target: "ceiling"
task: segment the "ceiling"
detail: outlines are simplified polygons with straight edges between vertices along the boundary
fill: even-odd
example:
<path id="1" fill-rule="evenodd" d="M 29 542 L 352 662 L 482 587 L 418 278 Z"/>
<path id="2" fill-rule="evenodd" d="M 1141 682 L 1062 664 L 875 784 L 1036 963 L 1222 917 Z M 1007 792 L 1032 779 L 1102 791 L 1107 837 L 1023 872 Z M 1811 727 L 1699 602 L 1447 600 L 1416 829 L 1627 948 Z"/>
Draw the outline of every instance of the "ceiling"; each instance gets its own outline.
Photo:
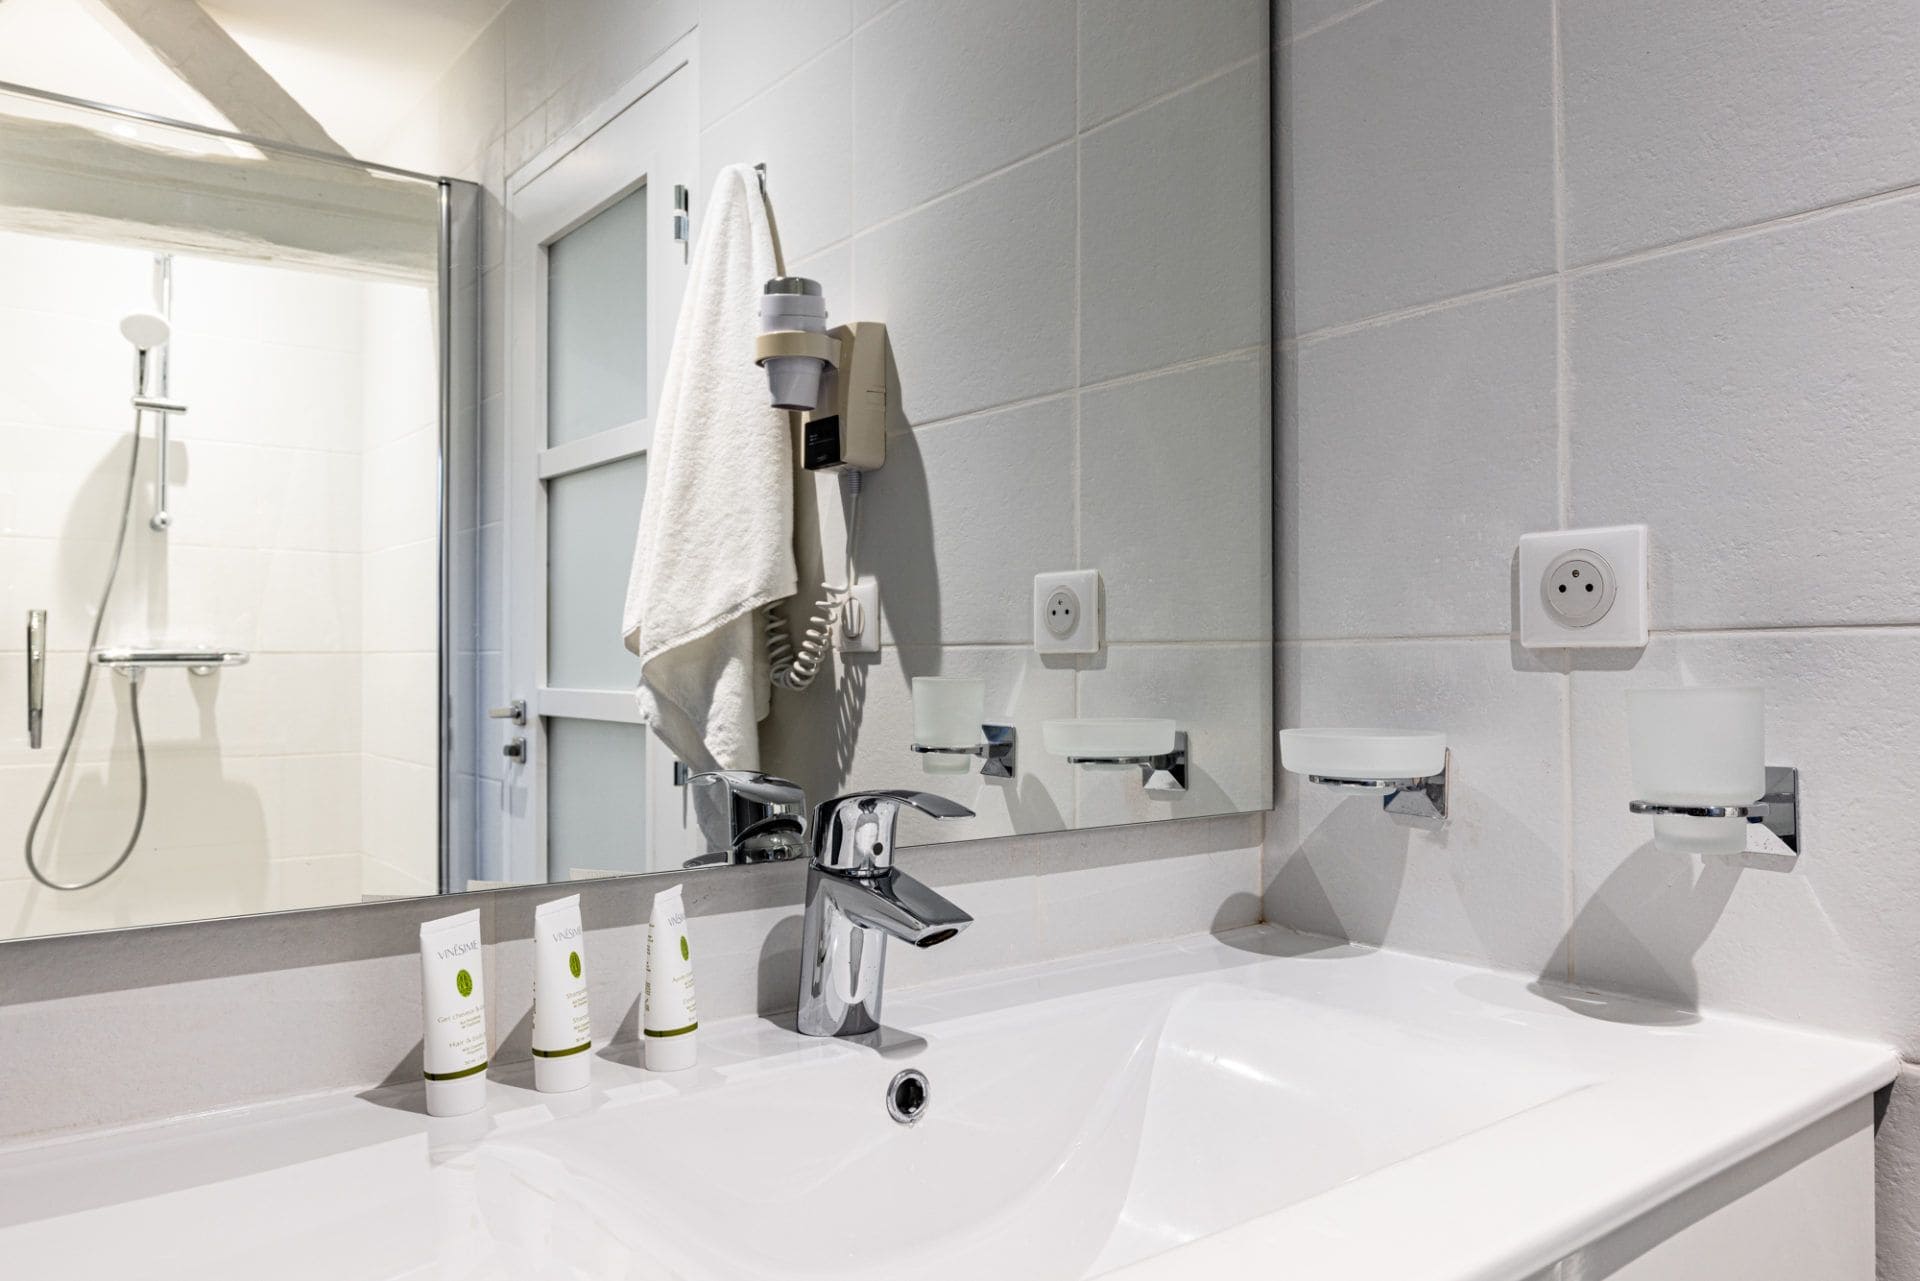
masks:
<path id="1" fill-rule="evenodd" d="M 205 0 L 199 7 L 348 152 L 376 160 L 396 124 L 418 103 L 508 0 Z M 218 106 L 184 83 L 101 0 L 0 0 L 0 79 L 218 127 L 232 126 Z M 153 6 L 193 4 L 195 0 L 145 0 Z"/>

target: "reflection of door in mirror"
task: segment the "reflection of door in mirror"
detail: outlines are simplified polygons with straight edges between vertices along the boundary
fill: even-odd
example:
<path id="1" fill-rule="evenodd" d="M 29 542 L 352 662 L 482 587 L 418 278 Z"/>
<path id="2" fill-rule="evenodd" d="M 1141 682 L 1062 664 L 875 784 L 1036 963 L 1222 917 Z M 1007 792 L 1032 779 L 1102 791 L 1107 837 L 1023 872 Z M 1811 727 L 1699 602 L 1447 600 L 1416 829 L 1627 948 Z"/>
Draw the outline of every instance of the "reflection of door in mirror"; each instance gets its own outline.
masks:
<path id="1" fill-rule="evenodd" d="M 674 188 L 694 183 L 695 123 L 691 64 L 670 56 L 509 179 L 508 394 L 510 501 L 507 533 L 510 694 L 529 705 L 521 756 L 507 765 L 502 800 L 508 813 L 502 866 L 476 868 L 478 880 L 528 882 L 675 868 L 697 853 L 669 754 L 641 723 L 634 694 L 639 664 L 622 641 L 621 609 L 645 488 L 652 423 L 686 272 L 682 243 L 676 239 Z"/>

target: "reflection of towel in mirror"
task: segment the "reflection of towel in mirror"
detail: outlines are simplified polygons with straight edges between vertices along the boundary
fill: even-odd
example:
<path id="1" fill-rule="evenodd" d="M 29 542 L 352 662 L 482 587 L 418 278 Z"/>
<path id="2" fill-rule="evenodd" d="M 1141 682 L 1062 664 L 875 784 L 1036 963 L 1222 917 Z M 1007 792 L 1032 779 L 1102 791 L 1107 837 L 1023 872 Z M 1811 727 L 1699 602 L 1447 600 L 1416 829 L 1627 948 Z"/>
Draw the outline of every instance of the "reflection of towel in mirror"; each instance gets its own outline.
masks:
<path id="1" fill-rule="evenodd" d="M 649 447 L 647 485 L 623 618 L 626 645 L 642 659 L 638 698 L 641 715 L 677 758 L 694 770 L 759 767 L 758 720 L 767 715 L 770 691 L 766 638 L 758 611 L 795 593 L 793 451 L 787 414 L 771 407 L 765 374 L 753 363 L 761 288 L 775 272 L 772 234 L 755 172 L 747 165 L 725 167 L 715 183 L 691 265 Z"/>

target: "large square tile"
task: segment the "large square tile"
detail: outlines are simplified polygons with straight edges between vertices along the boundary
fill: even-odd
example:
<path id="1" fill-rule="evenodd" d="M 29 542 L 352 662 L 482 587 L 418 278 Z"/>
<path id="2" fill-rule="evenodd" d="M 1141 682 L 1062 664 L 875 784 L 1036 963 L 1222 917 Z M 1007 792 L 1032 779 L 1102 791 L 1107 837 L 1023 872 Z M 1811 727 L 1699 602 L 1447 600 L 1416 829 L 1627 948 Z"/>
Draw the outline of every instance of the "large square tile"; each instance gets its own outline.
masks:
<path id="1" fill-rule="evenodd" d="M 700 123 L 705 128 L 842 38 L 851 28 L 851 0 L 701 0 L 698 24 L 700 39 Z"/>
<path id="2" fill-rule="evenodd" d="M 865 228 L 1070 136 L 1075 128 L 1074 4 L 1067 0 L 905 0 L 858 31 L 854 39 L 854 213 L 856 226 Z M 1031 205 L 1006 206 L 999 215 L 1016 228 L 1025 221 Z"/>
<path id="3" fill-rule="evenodd" d="M 1270 543 L 1264 514 L 1272 510 L 1267 364 L 1265 356 L 1245 356 L 1081 393 L 1079 465 L 1081 564 L 1102 572 L 1105 636 L 1119 641 L 1265 640 L 1272 634 Z"/>
<path id="4" fill-rule="evenodd" d="M 1074 249 L 1074 157 L 1063 149 L 1034 160 L 856 239 L 853 262 L 856 317 L 886 322 L 897 381 L 891 409 L 895 423 L 922 423 L 1059 390 L 1073 385 Z"/>
<path id="5" fill-rule="evenodd" d="M 1285 353 L 1277 501 L 1280 622 L 1286 636 L 1315 638 L 1502 633 L 1511 627 L 1511 562 L 1520 534 L 1558 526 L 1557 339 L 1555 289 L 1548 285 L 1307 343 Z"/>
<path id="6" fill-rule="evenodd" d="M 1920 1052 L 1920 981 L 1914 974 L 1912 940 L 1920 929 L 1920 864 L 1909 856 L 1910 824 L 1901 804 L 1920 765 L 1920 705 L 1902 694 L 1920 680 L 1920 636 L 1902 631 L 1821 629 L 1726 636 L 1657 636 L 1633 669 L 1578 671 L 1573 675 L 1575 899 L 1573 974 L 1582 985 L 1647 994 L 1682 1005 L 1723 1009 L 1888 1040 L 1910 1059 Z M 1677 855 L 1654 848 L 1650 820 L 1628 813 L 1632 790 L 1624 694 L 1634 688 L 1757 683 L 1767 688 L 1767 762 L 1801 768 L 1801 854 L 1797 860 Z M 1748 844 L 1763 849 L 1768 837 L 1756 832 Z"/>
<path id="7" fill-rule="evenodd" d="M 1534 0 L 1389 0 L 1362 8 L 1344 20 L 1280 47 L 1281 162 L 1277 177 L 1284 323 L 1290 332 L 1306 332 L 1541 274 L 1555 268 L 1551 8 Z"/>
<path id="8" fill-rule="evenodd" d="M 1920 82 L 1912 73 L 1920 54 L 1920 5 L 1911 0 L 1845 0 L 1814 5 L 1798 0 L 1745 0 L 1738 4 L 1679 4 L 1658 0 L 1578 0 L 1561 5 L 1568 257 L 1578 263 L 1796 212 L 1910 183 L 1920 176 Z"/>
<path id="9" fill-rule="evenodd" d="M 1579 276 L 1570 286 L 1568 347 L 1571 364 L 1571 515 L 1576 526 L 1644 521 L 1651 526 L 1652 618 L 1655 628 L 1902 622 L 1920 620 L 1920 580 L 1908 562 L 1920 532 L 1911 479 L 1920 463 L 1920 246 L 1920 199 L 1902 199 Z"/>
<path id="10" fill-rule="evenodd" d="M 1272 645 L 1259 644 L 1111 645 L 1078 672 L 1079 717 L 1167 717 L 1189 736 L 1189 781 L 1185 794 L 1146 793 L 1140 768 L 1078 768 L 1078 826 L 1087 827 L 1268 810 L 1272 804 Z"/>
<path id="11" fill-rule="evenodd" d="M 984 642 L 1025 642 L 1031 639 L 1031 580 L 1035 573 L 1071 566 L 1073 559 L 1073 443 L 1071 398 L 1063 397 L 889 438 L 887 466 L 869 476 L 863 498 L 858 566 L 879 580 L 884 640 L 890 644 L 947 645 Z"/>
<path id="12" fill-rule="evenodd" d="M 1265 60 L 1229 73 L 1087 134 L 1081 144 L 1080 273 L 1080 371 L 1085 383 L 1260 344 L 1270 336 L 1269 117 Z"/>
<path id="13" fill-rule="evenodd" d="M 1289 644 L 1281 646 L 1281 726 L 1381 726 L 1445 731 L 1453 757 L 1449 818 L 1443 823 L 1387 815 L 1380 796 L 1341 793 L 1283 771 L 1280 806 L 1267 825 L 1266 918 L 1309 932 L 1562 977 L 1567 926 L 1566 795 L 1569 768 L 1563 747 L 1565 677 L 1516 658 L 1507 640 L 1475 640 Z"/>
<path id="14" fill-rule="evenodd" d="M 1080 120 L 1083 128 L 1186 86 L 1233 63 L 1260 52 L 1268 45 L 1268 4 L 1258 0 L 1089 0 L 1079 6 Z"/>
<path id="15" fill-rule="evenodd" d="M 789 265 L 822 247 L 845 239 L 852 232 L 852 43 L 843 42 L 700 134 L 701 175 L 694 199 L 704 202 L 720 169 L 726 165 L 766 163 L 769 198 L 778 223 L 783 252 Z"/>

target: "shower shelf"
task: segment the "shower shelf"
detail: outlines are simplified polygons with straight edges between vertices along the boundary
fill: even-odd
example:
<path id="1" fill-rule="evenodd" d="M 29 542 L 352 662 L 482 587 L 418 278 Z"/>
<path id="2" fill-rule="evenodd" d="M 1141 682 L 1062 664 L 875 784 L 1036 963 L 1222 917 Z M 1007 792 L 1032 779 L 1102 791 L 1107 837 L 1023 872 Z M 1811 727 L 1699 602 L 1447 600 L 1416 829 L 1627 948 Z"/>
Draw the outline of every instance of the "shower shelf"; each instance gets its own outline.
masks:
<path id="1" fill-rule="evenodd" d="M 90 657 L 96 665 L 113 668 L 124 675 L 150 668 L 184 668 L 196 675 L 208 675 L 214 668 L 245 665 L 251 656 L 245 651 L 217 649 L 140 648 L 117 647 L 95 650 Z"/>

